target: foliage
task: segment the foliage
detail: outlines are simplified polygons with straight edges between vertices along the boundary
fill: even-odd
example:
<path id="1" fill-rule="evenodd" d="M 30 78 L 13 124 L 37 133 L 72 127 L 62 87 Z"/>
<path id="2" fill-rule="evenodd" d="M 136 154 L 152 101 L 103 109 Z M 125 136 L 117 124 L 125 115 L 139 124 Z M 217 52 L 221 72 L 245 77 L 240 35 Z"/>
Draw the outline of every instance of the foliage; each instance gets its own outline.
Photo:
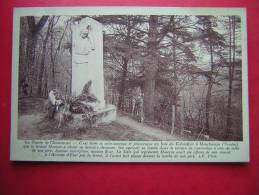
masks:
<path id="1" fill-rule="evenodd" d="M 63 16 L 21 17 L 20 34 L 20 91 L 19 96 L 46 96 L 49 90 L 57 87 L 65 94 L 71 94 L 71 57 L 72 52 L 71 25 L 85 17 L 91 17 L 102 23 L 104 27 L 104 50 L 105 94 L 106 102 L 116 104 L 120 111 L 132 113 L 136 96 L 142 97 L 146 121 L 150 120 L 169 131 L 173 127 L 179 130 L 186 129 L 198 134 L 202 129 L 206 129 L 207 134 L 222 139 L 224 134 L 233 135 L 231 139 L 240 139 L 243 125 L 237 122 L 241 120 L 242 109 L 241 88 L 241 69 L 242 63 L 240 18 L 232 15 L 230 20 L 228 16 L 189 16 L 173 15 L 169 16 L 127 15 L 109 15 L 97 16 Z M 176 123 L 172 122 L 173 111 L 172 106 L 176 107 L 175 113 Z M 225 119 L 226 117 L 232 119 L 231 126 Z M 227 125 L 229 132 L 223 132 Z"/>

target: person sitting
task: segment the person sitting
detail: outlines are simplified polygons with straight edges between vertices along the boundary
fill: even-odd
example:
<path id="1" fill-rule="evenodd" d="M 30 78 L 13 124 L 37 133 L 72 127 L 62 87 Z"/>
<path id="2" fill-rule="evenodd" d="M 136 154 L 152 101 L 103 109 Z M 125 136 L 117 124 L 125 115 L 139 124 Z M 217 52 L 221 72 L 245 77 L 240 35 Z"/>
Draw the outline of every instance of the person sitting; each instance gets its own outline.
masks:
<path id="1" fill-rule="evenodd" d="M 59 108 L 63 103 L 62 97 L 60 92 L 57 91 L 59 90 L 54 89 L 50 91 L 48 95 L 48 101 L 51 105 L 50 113 L 51 112 L 49 115 L 50 118 L 54 118 L 55 113 L 59 110 Z"/>

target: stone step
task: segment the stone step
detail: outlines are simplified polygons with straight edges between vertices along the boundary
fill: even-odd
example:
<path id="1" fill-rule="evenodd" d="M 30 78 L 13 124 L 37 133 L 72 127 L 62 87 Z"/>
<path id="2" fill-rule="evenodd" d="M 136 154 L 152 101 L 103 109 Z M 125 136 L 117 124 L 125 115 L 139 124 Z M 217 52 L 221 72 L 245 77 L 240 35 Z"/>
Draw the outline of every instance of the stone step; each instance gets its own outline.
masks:
<path id="1" fill-rule="evenodd" d="M 97 110 L 92 117 L 93 120 L 85 120 L 86 117 L 85 114 L 77 113 L 72 113 L 72 120 L 65 123 L 64 125 L 69 127 L 70 128 L 75 129 L 88 128 L 92 126 L 95 126 L 99 124 L 105 123 L 109 123 L 116 120 L 117 115 L 117 111 L 116 106 L 110 104 L 106 104 L 104 108 L 100 109 Z"/>

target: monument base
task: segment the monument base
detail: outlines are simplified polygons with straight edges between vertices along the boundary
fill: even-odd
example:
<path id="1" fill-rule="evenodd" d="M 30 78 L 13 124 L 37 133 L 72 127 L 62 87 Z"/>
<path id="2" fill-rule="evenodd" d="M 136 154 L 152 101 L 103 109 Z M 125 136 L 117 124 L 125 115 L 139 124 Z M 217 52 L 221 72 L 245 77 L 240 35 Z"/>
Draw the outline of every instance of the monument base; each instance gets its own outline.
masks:
<path id="1" fill-rule="evenodd" d="M 117 112 L 116 106 L 110 104 L 106 104 L 104 108 L 98 110 L 92 117 L 93 120 L 87 120 L 86 116 L 87 115 L 83 114 L 72 113 L 72 120 L 68 121 L 65 125 L 69 127 L 69 128 L 76 129 L 90 128 L 96 126 L 98 126 L 98 124 L 109 123 L 116 120 Z"/>
<path id="2" fill-rule="evenodd" d="M 116 106 L 115 106 L 111 104 L 106 104 L 104 108 L 103 109 L 99 109 L 97 113 L 100 116 L 97 121 L 97 125 L 99 123 L 109 123 L 115 120 L 116 120 L 117 112 Z"/>

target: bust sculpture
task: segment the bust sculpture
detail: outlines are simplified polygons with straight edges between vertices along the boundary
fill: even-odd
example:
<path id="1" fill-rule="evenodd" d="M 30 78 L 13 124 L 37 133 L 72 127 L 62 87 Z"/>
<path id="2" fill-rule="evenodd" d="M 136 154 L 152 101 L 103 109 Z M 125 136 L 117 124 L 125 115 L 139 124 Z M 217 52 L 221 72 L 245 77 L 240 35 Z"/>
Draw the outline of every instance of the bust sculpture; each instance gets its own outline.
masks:
<path id="1" fill-rule="evenodd" d="M 93 33 L 91 25 L 83 26 L 81 26 L 79 25 L 78 29 L 73 32 L 77 34 L 76 36 L 75 34 L 76 39 L 75 41 L 77 46 L 73 48 L 74 50 L 74 54 L 79 55 L 88 55 L 91 51 L 95 50 L 95 42 Z"/>

